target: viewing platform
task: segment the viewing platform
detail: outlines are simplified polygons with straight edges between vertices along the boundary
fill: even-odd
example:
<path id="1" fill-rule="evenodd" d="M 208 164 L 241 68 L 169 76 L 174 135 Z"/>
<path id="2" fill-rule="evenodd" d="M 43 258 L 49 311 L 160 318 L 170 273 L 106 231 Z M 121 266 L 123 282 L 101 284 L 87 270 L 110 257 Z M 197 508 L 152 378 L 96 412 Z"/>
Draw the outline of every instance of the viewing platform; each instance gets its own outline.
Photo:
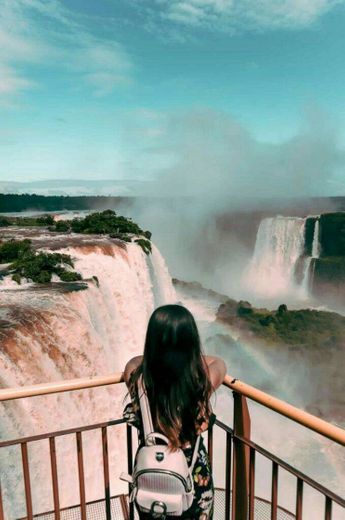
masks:
<path id="1" fill-rule="evenodd" d="M 215 452 L 218 445 L 214 441 L 215 434 L 224 436 L 224 452 L 221 457 L 224 462 L 224 486 L 218 486 L 216 479 L 215 506 L 214 519 L 237 520 L 282 520 L 312 518 L 304 503 L 304 490 L 306 486 L 314 490 L 323 500 L 322 518 L 326 520 L 345 518 L 345 499 L 339 496 L 274 454 L 251 440 L 251 420 L 247 403 L 247 398 L 296 423 L 315 432 L 337 444 L 345 447 L 345 430 L 331 424 L 227 375 L 223 383 L 227 389 L 233 392 L 234 405 L 233 410 L 233 421 L 231 425 L 218 420 L 205 436 L 211 461 L 215 460 Z M 11 440 L 0 441 L 0 450 L 17 449 L 21 456 L 23 493 L 25 497 L 26 514 L 21 519 L 60 520 L 103 520 L 131 519 L 136 516 L 133 505 L 128 503 L 128 494 L 112 494 L 109 467 L 109 433 L 119 429 L 125 430 L 127 452 L 123 454 L 127 462 L 128 473 L 132 472 L 135 449 L 135 433 L 132 428 L 126 424 L 123 418 L 115 418 L 110 421 Z M 79 379 L 0 390 L 0 401 L 4 402 L 18 399 L 70 391 L 94 388 L 123 383 L 122 374 L 85 379 Z M 70 462 L 77 465 L 79 492 L 79 502 L 67 508 L 61 507 L 60 502 L 58 462 L 56 447 L 56 439 L 71 435 L 75 437 L 77 459 Z M 52 492 L 52 509 L 45 511 L 34 511 L 32 493 L 35 488 L 36 483 L 32 476 L 32 468 L 30 464 L 30 448 L 37 441 L 46 442 L 49 449 L 49 461 Z M 83 447 L 83 433 L 98 430 L 103 472 L 104 494 L 99 500 L 90 501 L 87 496 L 85 484 L 85 463 L 88 455 Z M 295 494 L 294 507 L 288 510 L 279 503 L 279 476 L 282 471 L 287 472 L 295 481 Z M 270 501 L 257 495 L 255 488 L 256 478 L 256 461 L 258 456 L 263 457 L 270 466 L 270 474 L 265 476 L 270 487 Z M 5 477 L 0 474 L 0 520 L 15 520 L 7 511 L 1 485 Z"/>

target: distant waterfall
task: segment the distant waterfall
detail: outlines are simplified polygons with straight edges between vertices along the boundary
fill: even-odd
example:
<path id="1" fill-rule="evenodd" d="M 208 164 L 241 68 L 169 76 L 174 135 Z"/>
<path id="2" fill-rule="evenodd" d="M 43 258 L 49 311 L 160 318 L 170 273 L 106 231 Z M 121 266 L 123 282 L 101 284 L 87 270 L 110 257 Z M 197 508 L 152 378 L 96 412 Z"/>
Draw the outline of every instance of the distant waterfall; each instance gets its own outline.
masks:
<path id="1" fill-rule="evenodd" d="M 314 233 L 312 247 L 312 258 L 319 258 L 320 254 L 320 248 L 321 250 L 320 243 L 320 229 L 319 220 L 318 218 L 315 222 Z"/>
<path id="2" fill-rule="evenodd" d="M 262 296 L 269 297 L 280 296 L 293 293 L 297 289 L 297 285 L 294 277 L 296 264 L 299 258 L 303 255 L 305 239 L 305 225 L 306 219 L 302 218 L 277 216 L 273 218 L 266 218 L 261 221 L 258 231 L 254 253 L 248 270 L 246 274 L 246 285 L 257 294 Z"/>
<path id="3" fill-rule="evenodd" d="M 311 256 L 307 257 L 305 261 L 302 284 L 302 291 L 306 297 L 309 293 L 311 282 L 313 265 L 312 260 L 319 257 L 321 248 L 320 243 L 320 231 L 319 218 L 315 219 L 314 229 Z"/>
<path id="4" fill-rule="evenodd" d="M 75 258 L 75 268 L 85 279 L 96 276 L 100 285 L 90 282 L 88 290 L 65 293 L 49 288 L 29 286 L 13 290 L 7 282 L 0 283 L 0 318 L 6 327 L 0 329 L 0 388 L 121 372 L 129 358 L 142 352 L 148 319 L 154 307 L 166 303 L 176 303 L 176 296 L 165 262 L 158 250 L 153 245 L 153 255 L 147 256 L 137 244 L 120 245 L 103 239 L 93 245 L 84 245 L 82 237 L 79 244 L 59 249 Z M 98 389 L 72 392 L 9 402 L 0 405 L 0 433 L 2 439 L 14 438 L 110 420 L 121 416 L 125 387 L 119 385 Z M 0 472 L 6 510 L 11 512 L 11 518 L 25 516 L 25 504 L 22 486 L 20 450 L 3 448 L 0 452 Z M 37 483 L 32 489 L 35 512 L 50 511 L 52 507 L 48 443 L 39 441 L 30 447 L 31 479 Z M 61 508 L 78 502 L 78 477 L 76 464 L 70 464 L 76 457 L 75 438 L 57 439 Z M 90 434 L 84 435 L 86 493 L 88 502 L 104 496 L 99 438 Z M 124 437 L 118 433 L 109 448 L 110 473 L 113 491 L 118 484 L 119 473 L 127 467 L 123 457 Z M 12 469 L 6 475 L 3 467 Z"/>

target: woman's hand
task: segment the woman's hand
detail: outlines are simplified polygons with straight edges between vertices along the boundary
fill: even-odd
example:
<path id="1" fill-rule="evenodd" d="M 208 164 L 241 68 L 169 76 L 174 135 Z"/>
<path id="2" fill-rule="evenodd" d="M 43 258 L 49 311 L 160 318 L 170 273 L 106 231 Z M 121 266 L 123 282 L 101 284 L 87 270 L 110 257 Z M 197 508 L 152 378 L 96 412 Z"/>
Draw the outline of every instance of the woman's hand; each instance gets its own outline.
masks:
<path id="1" fill-rule="evenodd" d="M 209 377 L 213 390 L 215 390 L 223 383 L 227 370 L 225 362 L 221 358 L 214 356 L 203 356 L 203 358 L 206 363 L 208 371 Z"/>
<path id="2" fill-rule="evenodd" d="M 132 372 L 137 369 L 137 368 L 141 363 L 143 359 L 143 355 L 134 357 L 128 361 L 125 367 L 124 372 L 124 381 L 128 387 L 129 383 L 130 377 Z"/>

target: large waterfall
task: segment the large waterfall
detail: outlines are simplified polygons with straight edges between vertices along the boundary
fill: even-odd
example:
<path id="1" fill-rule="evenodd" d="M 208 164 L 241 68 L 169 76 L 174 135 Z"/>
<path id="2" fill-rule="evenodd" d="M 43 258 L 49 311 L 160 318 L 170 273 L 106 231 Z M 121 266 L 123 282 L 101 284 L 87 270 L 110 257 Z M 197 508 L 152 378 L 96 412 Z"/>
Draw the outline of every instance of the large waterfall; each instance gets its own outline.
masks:
<path id="1" fill-rule="evenodd" d="M 319 226 L 319 219 L 315 219 L 311 249 L 311 255 L 305 255 L 306 231 L 307 218 L 277 216 L 272 218 L 266 218 L 262 220 L 258 229 L 254 253 L 249 266 L 245 274 L 245 284 L 255 294 L 269 298 L 282 297 L 290 297 L 294 299 L 307 298 L 309 294 L 312 259 L 318 257 L 320 253 Z"/>
<path id="2" fill-rule="evenodd" d="M 154 308 L 160 304 L 175 302 L 176 296 L 164 260 L 154 245 L 152 255 L 146 256 L 138 245 L 117 243 L 101 239 L 87 242 L 81 239 L 63 247 L 63 252 L 71 255 L 75 260 L 75 269 L 86 278 L 97 277 L 99 284 L 90 282 L 87 290 L 66 292 L 57 289 L 31 286 L 13 289 L 11 284 L 2 283 L 0 289 L 0 335 L 1 339 L 0 358 L 0 387 L 9 387 L 75 378 L 109 374 L 122 371 L 126 362 L 131 356 L 141 353 L 148 319 Z M 0 405 L 0 439 L 13 438 L 105 421 L 121 416 L 125 388 L 105 388 L 17 400 Z M 5 506 L 14 518 L 23 516 L 25 512 L 21 467 L 20 448 L 1 448 L 0 453 L 0 468 Z M 34 443 L 29 452 L 33 493 L 34 513 L 53 509 L 48 441 Z M 75 437 L 57 438 L 57 451 L 61 508 L 78 502 L 78 480 L 76 458 Z M 104 496 L 99 434 L 84 434 L 85 472 L 87 501 L 91 501 Z M 116 438 L 110 444 L 110 469 L 112 492 L 117 489 L 119 473 L 127 468 L 123 455 L 124 443 L 120 433 L 116 433 Z M 53 246 L 54 250 L 62 249 L 60 243 Z M 1 466 L 11 470 L 6 475 Z M 45 248 L 44 237 L 40 237 Z"/>
<path id="3" fill-rule="evenodd" d="M 288 295 L 294 292 L 297 288 L 294 276 L 296 264 L 299 258 L 303 255 L 305 235 L 305 224 L 306 220 L 301 218 L 277 216 L 273 218 L 266 218 L 261 222 L 258 230 L 255 248 L 249 269 L 246 274 L 247 284 L 255 293 L 270 297 Z"/>

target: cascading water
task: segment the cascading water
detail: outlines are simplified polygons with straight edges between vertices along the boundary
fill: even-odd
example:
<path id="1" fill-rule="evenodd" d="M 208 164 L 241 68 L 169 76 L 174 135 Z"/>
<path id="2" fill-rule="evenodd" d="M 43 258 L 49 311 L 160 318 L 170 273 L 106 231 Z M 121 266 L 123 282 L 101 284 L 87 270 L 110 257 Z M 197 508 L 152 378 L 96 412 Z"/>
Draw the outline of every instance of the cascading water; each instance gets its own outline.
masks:
<path id="1" fill-rule="evenodd" d="M 319 220 L 318 218 L 315 222 L 314 233 L 312 247 L 312 258 L 319 258 L 321 250 L 320 241 L 320 229 Z"/>
<path id="2" fill-rule="evenodd" d="M 303 294 L 307 296 L 309 294 L 311 283 L 312 272 L 313 267 L 312 260 L 316 258 L 319 258 L 320 254 L 320 233 L 319 220 L 318 218 L 315 220 L 314 229 L 311 256 L 307 257 L 305 260 L 303 275 L 302 286 L 302 290 Z"/>
<path id="3" fill-rule="evenodd" d="M 99 284 L 90 282 L 88 289 L 76 292 L 63 292 L 49 288 L 26 287 L 21 290 L 12 290 L 11 285 L 3 281 L 0 293 L 0 316 L 3 327 L 0 331 L 1 342 L 0 355 L 0 387 L 9 387 L 120 372 L 131 356 L 141 353 L 148 319 L 155 306 L 165 303 L 174 303 L 176 298 L 169 274 L 159 251 L 154 246 L 152 256 L 146 256 L 138 245 L 116 243 L 102 239 L 89 244 L 81 242 L 62 248 L 75 259 L 75 268 L 85 278 L 97 277 Z M 46 432 L 48 424 L 51 431 L 109 420 L 121 416 L 125 388 L 108 387 L 101 389 L 67 393 L 8 402 L 0 406 L 0 433 L 2 439 L 12 438 Z M 25 515 L 24 495 L 22 486 L 20 450 L 2 448 L 0 452 L 0 468 L 5 506 L 14 518 Z M 38 441 L 30 450 L 31 480 L 37 482 L 32 490 L 35 513 L 52 509 L 49 454 L 47 446 Z M 70 461 L 76 458 L 75 438 L 57 440 L 60 503 L 62 508 L 78 502 L 78 486 L 77 465 L 71 469 Z M 99 437 L 84 434 L 85 476 L 87 497 L 90 502 L 104 495 Z M 116 441 L 109 448 L 110 471 L 112 490 L 118 487 L 119 473 L 127 468 L 123 456 L 121 435 L 117 432 Z M 7 475 L 1 469 L 1 465 L 12 470 Z M 62 249 L 60 244 L 54 250 Z M 46 247 L 42 237 L 42 247 Z"/>
<path id="4" fill-rule="evenodd" d="M 288 217 L 278 216 L 273 218 L 266 218 L 261 221 L 258 231 L 254 253 L 249 268 L 245 274 L 245 282 L 248 288 L 256 294 L 271 298 L 277 296 L 292 295 L 296 292 L 298 288 L 294 277 L 296 264 L 298 260 L 303 254 L 304 250 L 305 230 L 305 225 L 306 219 L 294 217 Z"/>

